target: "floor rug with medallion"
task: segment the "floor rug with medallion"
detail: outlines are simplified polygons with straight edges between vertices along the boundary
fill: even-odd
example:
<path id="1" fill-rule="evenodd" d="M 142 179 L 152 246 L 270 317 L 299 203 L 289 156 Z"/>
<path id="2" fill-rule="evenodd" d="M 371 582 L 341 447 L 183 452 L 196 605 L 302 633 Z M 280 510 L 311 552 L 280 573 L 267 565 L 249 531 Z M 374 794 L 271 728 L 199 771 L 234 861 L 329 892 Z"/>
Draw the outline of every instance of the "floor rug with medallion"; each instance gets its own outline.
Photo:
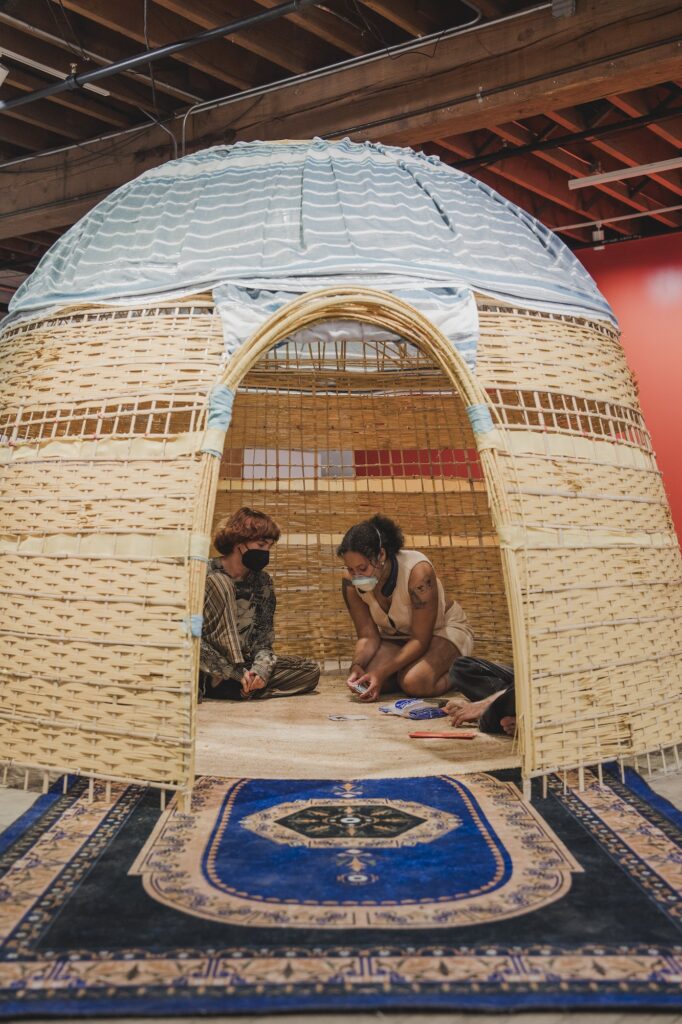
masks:
<path id="1" fill-rule="evenodd" d="M 0 838 L 0 1016 L 135 1016 L 406 1009 L 511 1011 L 525 1009 L 680 1009 L 682 983 L 680 815 L 632 772 L 605 775 L 603 786 L 588 772 L 582 792 L 574 779 L 551 778 L 545 796 L 538 785 L 531 802 L 523 800 L 514 771 L 349 782 L 200 778 L 188 814 L 171 805 L 161 813 L 157 794 L 138 787 L 96 787 L 93 801 L 82 781 L 46 794 Z"/>

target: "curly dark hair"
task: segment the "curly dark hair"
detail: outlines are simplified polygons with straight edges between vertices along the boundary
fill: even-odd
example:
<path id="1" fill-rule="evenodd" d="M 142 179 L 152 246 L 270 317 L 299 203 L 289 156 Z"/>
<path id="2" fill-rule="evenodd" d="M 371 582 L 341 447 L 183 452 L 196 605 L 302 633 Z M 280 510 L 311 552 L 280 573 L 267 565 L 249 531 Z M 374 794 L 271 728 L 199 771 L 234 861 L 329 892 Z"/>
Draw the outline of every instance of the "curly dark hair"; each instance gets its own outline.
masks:
<path id="1" fill-rule="evenodd" d="M 370 518 L 352 526 L 346 533 L 337 549 L 337 556 L 341 557 L 349 551 L 357 552 L 374 562 L 378 556 L 382 546 L 390 558 L 401 550 L 404 544 L 404 537 L 400 527 L 388 517 L 376 514 Z"/>
<path id="2" fill-rule="evenodd" d="M 219 522 L 217 526 L 213 541 L 215 547 L 221 555 L 227 556 L 231 554 L 237 544 L 257 540 L 270 539 L 276 542 L 280 538 L 281 530 L 277 523 L 267 514 L 246 507 L 242 507 L 235 513 Z"/>

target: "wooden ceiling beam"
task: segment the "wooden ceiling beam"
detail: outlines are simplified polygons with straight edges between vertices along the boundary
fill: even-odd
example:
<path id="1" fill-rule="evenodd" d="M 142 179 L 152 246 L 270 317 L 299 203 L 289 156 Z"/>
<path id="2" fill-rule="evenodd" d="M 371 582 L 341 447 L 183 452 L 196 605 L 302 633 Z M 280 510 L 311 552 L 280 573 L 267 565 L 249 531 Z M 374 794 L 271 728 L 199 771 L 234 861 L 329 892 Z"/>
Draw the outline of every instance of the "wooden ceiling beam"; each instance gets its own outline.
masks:
<path id="1" fill-rule="evenodd" d="M 76 90 L 56 94 L 45 102 L 79 112 L 111 126 L 118 127 L 128 127 L 132 121 L 117 109 L 96 99 L 92 92 L 83 90 Z M 25 92 L 32 92 L 43 88 L 49 83 L 46 79 L 12 65 L 5 83 Z M 52 110 L 53 117 L 59 117 L 57 111 Z"/>
<path id="2" fill-rule="evenodd" d="M 48 131 L 20 121 L 16 118 L 12 118 L 4 114 L 0 119 L 0 141 L 19 147 L 24 150 L 31 151 L 58 147 L 64 144 L 65 138 L 54 132 Z"/>
<path id="3" fill-rule="evenodd" d="M 629 209 L 642 211 L 669 204 L 656 198 L 643 195 L 631 196 L 626 184 L 619 182 L 606 182 L 594 187 L 599 191 L 623 204 Z M 569 178 L 582 176 L 589 172 L 589 167 L 578 155 L 563 149 L 537 151 L 535 158 L 545 161 L 565 172 Z M 490 130 L 500 138 L 515 145 L 525 145 L 534 139 L 531 132 L 525 125 L 516 124 L 496 126 Z M 674 226 L 678 222 L 674 216 L 658 214 L 655 218 L 667 226 Z M 620 213 L 628 211 L 621 209 Z"/>
<path id="4" fill-rule="evenodd" d="M 37 231 L 23 236 L 22 237 L 24 241 L 41 246 L 48 247 L 52 245 L 55 240 L 62 232 L 44 231 Z"/>
<path id="5" fill-rule="evenodd" d="M 508 13 L 506 5 L 496 0 L 475 0 L 475 5 L 481 12 L 484 18 L 489 19 L 494 19 L 502 17 Z"/>
<path id="6" fill-rule="evenodd" d="M 243 50 L 230 39 L 207 42 L 174 55 L 171 59 L 176 63 L 190 67 L 238 89 L 244 89 L 276 79 L 281 72 L 279 68 Z M 140 52 L 146 46 L 143 18 L 143 6 L 136 0 L 93 0 L 61 0 L 69 10 L 93 21 L 103 28 L 123 36 L 136 45 L 128 52 Z M 196 25 L 184 18 L 154 5 L 149 8 L 147 35 L 150 48 L 159 47 L 197 35 Z"/>
<path id="7" fill-rule="evenodd" d="M 352 128 L 353 139 L 374 138 L 389 142 L 415 144 L 432 138 L 515 121 L 543 111 L 548 105 L 565 106 L 619 90 L 627 91 L 635 80 L 645 85 L 672 79 L 682 72 L 682 57 L 679 44 L 679 0 L 583 0 L 573 18 L 554 19 L 547 8 L 533 9 L 523 15 L 442 39 L 434 53 L 408 52 L 395 61 L 386 55 L 306 82 L 267 92 L 255 104 L 253 97 L 237 98 L 225 106 L 198 113 L 186 122 L 189 149 L 228 139 L 309 138 L 318 133 L 343 134 Z M 0 234 L 18 235 L 36 227 L 53 226 L 70 202 L 81 209 L 89 196 L 107 191 L 167 158 L 168 138 L 159 128 L 152 127 L 118 143 L 116 161 L 102 160 L 92 169 L 92 157 L 111 150 L 111 141 L 89 146 L 89 164 L 78 150 L 64 154 L 59 182 L 52 182 L 49 157 L 33 160 L 30 174 L 4 182 Z M 35 224 L 36 210 L 41 212 L 43 222 Z"/>
<path id="8" fill-rule="evenodd" d="M 639 117 L 648 114 L 652 108 L 642 93 L 631 92 L 626 94 L 608 96 L 608 100 L 615 108 L 632 117 Z M 677 115 L 658 122 L 652 123 L 647 126 L 649 132 L 657 136 L 678 150 L 682 148 L 682 115 Z M 681 104 L 679 98 L 675 105 Z"/>
<path id="9" fill-rule="evenodd" d="M 45 251 L 48 246 L 29 242 L 22 238 L 14 238 L 10 239 L 0 240 L 0 249 L 4 251 L 33 257 L 41 255 Z"/>
<path id="10" fill-rule="evenodd" d="M 301 89 L 299 110 L 288 109 L 284 119 L 278 118 L 279 133 L 287 137 L 309 137 L 311 119 L 323 124 L 326 134 L 351 134 L 356 138 L 380 138 L 400 145 L 426 141 L 435 132 L 465 132 L 487 125 L 538 114 L 549 105 L 557 107 L 587 101 L 605 93 L 650 84 L 674 77 L 682 66 L 679 38 L 679 5 L 677 0 L 582 0 L 577 15 L 567 19 L 554 19 L 549 8 L 535 9 L 499 23 L 484 24 L 475 29 L 443 39 L 433 55 L 417 51 L 402 55 L 398 61 L 373 62 L 320 81 L 315 89 L 314 117 L 306 91 Z M 244 123 L 240 137 L 260 137 L 279 103 L 274 99 L 259 106 L 259 117 Z"/>
<path id="11" fill-rule="evenodd" d="M 89 191 L 85 194 L 80 196 L 70 196 L 64 200 L 50 201 L 43 203 L 37 200 L 21 219 L 21 234 L 28 233 L 46 227 L 54 227 L 61 226 L 65 229 L 90 210 L 110 192 L 107 188 L 99 191 Z M 0 182 L 4 188 L 9 188 L 15 179 L 23 176 L 17 173 L 17 168 L 12 168 L 14 173 L 8 186 L 7 172 L 0 169 Z M 0 224 L 3 224 L 3 214 L 0 212 Z M 4 231 L 0 230 L 0 238 L 6 236 Z M 4 219 L 4 226 L 8 227 L 8 218 Z M 13 236 L 18 232 L 9 232 Z"/>
<path id="12" fill-rule="evenodd" d="M 292 13 L 285 16 L 285 20 L 306 30 L 311 34 L 351 56 L 356 56 L 366 53 L 368 49 L 368 41 L 366 31 L 358 26 L 343 10 L 333 11 L 333 0 L 324 8 L 308 8 L 299 13 Z M 266 9 L 273 9 L 283 0 L 256 0 L 259 6 Z"/>
<path id="13" fill-rule="evenodd" d="M 680 153 L 660 139 L 647 139 L 646 143 L 631 131 L 598 138 L 586 139 L 586 143 L 628 167 L 632 167 L 673 158 Z M 568 131 L 578 131 L 582 128 L 577 126 L 581 124 L 580 112 L 571 107 L 558 110 L 547 111 L 546 116 Z M 670 171 L 665 173 L 655 172 L 647 176 L 677 196 L 682 195 L 682 177 L 679 171 Z M 601 121 L 600 126 L 605 125 L 607 121 Z"/>
<path id="14" fill-rule="evenodd" d="M 18 120 L 47 130 L 71 140 L 83 139 L 95 136 L 102 131 L 102 124 L 95 119 L 64 109 L 59 111 L 47 100 L 41 100 L 4 112 L 4 116 L 12 117 Z M 3 99 L 8 100 L 24 94 L 22 90 L 8 87 L 6 82 L 3 88 Z"/>
<path id="15" fill-rule="evenodd" d="M 447 26 L 447 21 L 438 5 L 426 0 L 416 3 L 412 0 L 362 0 L 363 6 L 384 17 L 411 35 L 418 37 L 439 31 Z"/>
<path id="16" fill-rule="evenodd" d="M 80 71 L 87 70 L 90 61 L 96 64 L 110 64 L 139 51 L 125 32 L 110 30 L 98 24 L 91 15 L 95 9 L 94 4 L 88 4 L 89 16 L 81 17 L 75 10 L 69 14 L 69 24 L 79 41 L 79 46 L 74 45 L 72 33 L 65 28 L 62 33 L 51 12 L 50 6 L 61 16 L 60 0 L 45 0 L 44 4 L 31 6 L 29 22 L 23 0 L 3 0 L 0 12 L 0 19 L 33 37 L 37 37 L 66 51 L 69 55 L 66 71 L 70 71 L 70 64 L 75 63 Z M 183 103 L 192 102 L 215 94 L 215 81 L 211 77 L 175 60 L 169 60 L 154 65 L 155 90 Z M 151 73 L 144 65 L 127 74 L 151 88 Z M 30 38 L 26 53 L 32 57 L 32 42 Z M 142 21 L 141 7 L 136 13 L 136 20 Z M 109 79 L 104 86 L 109 92 Z"/>
<path id="17" fill-rule="evenodd" d="M 258 26 L 235 34 L 232 41 L 242 48 L 251 52 L 275 65 L 297 74 L 342 60 L 344 55 L 338 48 L 320 44 L 314 37 L 281 18 L 276 24 Z M 182 15 L 201 29 L 212 29 L 231 20 L 247 17 L 258 12 L 259 6 L 252 0 L 231 0 L 227 5 L 220 0 L 193 0 L 188 5 L 187 0 L 155 0 L 157 5 L 175 14 Z"/>
<path id="18" fill-rule="evenodd" d="M 35 35 L 31 37 L 29 26 L 24 25 L 23 30 L 17 29 L 15 18 L 10 24 L 4 11 L 0 10 L 1 39 L 1 47 L 4 53 L 24 55 L 47 68 L 51 68 L 65 75 L 70 74 L 70 65 L 75 59 L 74 54 L 64 47 L 63 41 L 59 44 L 46 42 L 43 38 Z M 138 85 L 141 75 L 136 82 L 128 76 L 119 75 L 106 80 L 106 91 L 114 98 L 124 103 L 152 112 L 154 107 L 148 81 Z M 158 105 L 166 111 L 170 109 L 168 99 L 159 85 Z M 98 66 L 107 64 L 112 61 L 90 54 L 93 63 Z M 90 91 L 83 90 L 83 95 L 91 95 Z"/>
<path id="19" fill-rule="evenodd" d="M 52 41 L 56 43 L 62 38 L 55 34 L 54 20 L 47 4 L 51 4 L 58 16 L 68 17 L 68 24 L 74 32 L 62 31 L 68 39 L 76 33 L 85 54 L 94 53 L 96 62 L 114 63 L 122 58 L 144 50 L 143 31 L 137 45 L 123 23 L 120 29 L 107 27 L 94 16 L 101 9 L 97 0 L 83 5 L 83 15 L 76 9 L 66 12 L 68 5 L 64 0 L 44 0 L 46 7 L 42 14 L 41 31 L 47 34 L 52 29 Z M 154 63 L 154 89 L 182 102 L 194 102 L 215 95 L 216 83 L 213 77 L 191 67 L 188 63 L 170 58 Z M 130 0 L 116 0 L 117 10 L 126 2 L 121 14 L 133 18 L 132 24 L 144 26 L 143 6 L 140 1 L 131 7 Z M 146 66 L 142 65 L 129 75 L 151 87 L 153 72 Z M 39 12 L 32 11 L 31 22 L 35 24 Z M 4 0 L 4 2 L 17 3 L 21 0 Z M 109 88 L 109 81 L 104 83 L 104 88 Z M 76 60 L 80 59 L 76 50 Z"/>

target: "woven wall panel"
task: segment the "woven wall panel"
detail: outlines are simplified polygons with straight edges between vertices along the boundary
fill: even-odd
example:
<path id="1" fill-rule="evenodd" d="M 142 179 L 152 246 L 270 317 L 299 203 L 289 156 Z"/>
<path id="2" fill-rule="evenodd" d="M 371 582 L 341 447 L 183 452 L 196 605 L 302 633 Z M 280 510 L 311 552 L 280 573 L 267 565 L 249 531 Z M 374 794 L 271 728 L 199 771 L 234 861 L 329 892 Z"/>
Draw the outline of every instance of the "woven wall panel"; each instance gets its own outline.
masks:
<path id="1" fill-rule="evenodd" d="M 667 499 L 659 476 L 655 474 L 625 472 L 614 467 L 604 468 L 577 464 L 558 466 L 550 464 L 546 469 L 541 485 L 534 482 L 530 472 L 526 472 L 526 457 L 516 456 L 516 471 L 524 483 L 508 491 L 509 508 L 515 520 L 524 521 L 527 526 L 586 528 L 654 533 L 671 530 L 672 523 Z M 574 475 L 573 485 L 569 483 L 571 471 Z"/>
<path id="2" fill-rule="evenodd" d="M 223 342 L 219 321 L 204 298 L 160 308 L 76 311 L 6 331 L 0 340 L 0 537 L 121 536 L 150 538 L 210 532 L 210 523 L 246 503 L 274 515 L 285 531 L 272 560 L 278 598 L 278 651 L 313 655 L 323 662 L 347 661 L 354 638 L 341 595 L 335 544 L 349 525 L 380 510 L 396 517 L 411 542 L 431 558 L 449 595 L 463 604 L 476 634 L 476 654 L 511 662 L 510 606 L 528 678 L 519 680 L 523 756 L 527 773 L 596 762 L 672 744 L 682 735 L 681 569 L 665 499 L 632 381 L 614 330 L 602 324 L 492 307 L 482 308 L 477 380 L 485 388 L 507 452 L 479 457 L 462 400 L 444 374 L 413 346 L 366 346 L 361 353 L 287 344 L 267 353 L 241 383 L 222 462 L 195 454 L 209 391 L 221 373 Z M 182 619 L 202 611 L 204 567 L 181 556 L 158 559 L 19 555 L 6 543 L 0 559 L 0 758 L 18 763 L 186 787 L 195 739 L 192 706 L 198 643 L 188 637 Z M 505 593 L 494 514 L 517 545 L 503 555 L 519 590 Z M 562 536 L 583 542 L 597 529 L 605 547 L 562 547 Z M 614 547 L 613 535 L 627 533 L 633 542 Z M 481 467 L 491 471 L 491 502 Z M 553 546 L 542 545 L 549 527 Z M 533 537 L 533 550 L 518 540 Z"/>
<path id="3" fill-rule="evenodd" d="M 43 722 L 33 716 L 30 721 L 8 723 L 0 720 L 0 743 L 3 749 L 12 749 L 14 763 L 48 770 L 52 768 L 87 775 L 153 784 L 160 786 L 182 786 L 187 776 L 186 762 L 192 753 L 187 743 L 156 741 L 153 737 L 121 736 L 104 732 L 85 736 L 81 726 L 54 730 L 51 722 Z M 36 729 L 40 732 L 40 754 L 44 757 L 44 761 L 36 761 Z"/>
<path id="4" fill-rule="evenodd" d="M 217 378 L 223 347 L 221 327 L 213 312 L 190 302 L 164 309 L 79 313 L 7 333 L 0 344 L 0 434 L 10 442 L 10 461 L 0 461 L 0 536 L 7 538 L 0 562 L 0 662 L 4 694 L 0 711 L 0 756 L 23 764 L 182 787 L 188 783 L 194 741 L 192 707 L 196 662 L 186 623 L 189 607 L 189 549 L 167 558 L 103 556 L 109 548 L 149 548 L 168 538 L 188 536 L 193 525 L 203 461 L 179 429 L 203 431 L 207 395 Z M 27 552 L 41 549 L 42 542 L 92 553 L 69 558 Z M 26 554 L 12 552 L 12 537 Z"/>
<path id="5" fill-rule="evenodd" d="M 58 563 L 59 572 L 55 571 L 55 560 L 50 558 L 20 556 L 7 554 L 2 557 L 2 593 L 12 596 L 33 595 L 63 599 L 82 599 L 87 595 L 92 604 L 126 602 L 130 609 L 149 602 L 165 603 L 178 608 L 184 608 L 183 586 L 187 568 L 180 560 L 126 561 L 109 559 L 98 562 L 96 572 L 88 572 L 81 559 L 60 559 Z"/>
<path id="6" fill-rule="evenodd" d="M 39 677 L 45 680 L 90 682 L 93 686 L 122 685 L 153 691 L 160 682 L 172 688 L 189 687 L 190 645 L 181 643 L 174 647 L 136 646 L 113 642 L 103 645 L 97 636 L 85 637 L 69 641 L 42 635 L 37 624 L 35 631 L 28 630 L 26 624 L 17 619 L 12 623 L 16 628 L 4 628 L 0 636 L 0 660 L 7 668 L 2 670 L 3 676 Z M 11 715 L 13 707 L 3 704 L 3 714 Z"/>
<path id="7" fill-rule="evenodd" d="M 643 473 L 652 485 L 652 504 L 612 503 L 621 515 L 610 518 L 602 503 L 595 501 L 594 525 L 611 525 L 613 531 L 658 529 L 673 542 L 664 547 L 644 548 L 635 545 L 538 550 L 517 553 L 531 671 L 532 721 L 531 769 L 536 771 L 597 762 L 613 757 L 639 753 L 677 743 L 682 729 L 682 561 L 669 526 L 667 506 L 660 503 L 659 478 Z M 526 523 L 538 517 L 534 496 L 524 495 L 523 513 Z M 589 538 L 589 516 L 573 514 Z M 584 475 L 597 486 L 598 469 Z M 649 518 L 640 512 L 649 509 Z"/>
<path id="8" fill-rule="evenodd" d="M 333 534 L 340 538 L 354 522 L 383 510 L 388 502 L 397 521 L 409 522 L 409 534 L 442 536 L 444 545 L 449 546 L 450 535 L 475 538 L 483 534 L 495 536 L 484 492 L 430 494 L 415 492 L 404 493 L 368 493 L 349 491 L 334 492 L 292 491 L 280 492 L 256 489 L 249 490 L 249 503 L 243 500 L 244 491 L 235 490 L 219 491 L 216 503 L 216 518 L 223 517 L 240 504 L 253 503 L 254 507 L 267 507 L 271 515 L 282 524 L 288 533 L 312 533 Z"/>
<path id="9" fill-rule="evenodd" d="M 587 764 L 678 743 L 682 735 L 682 569 L 665 494 L 638 403 L 637 390 L 615 331 L 606 325 L 517 311 L 510 313 L 484 302 L 480 311 L 481 331 L 477 377 L 487 390 L 501 420 L 515 432 L 498 462 L 504 479 L 510 522 L 534 541 L 534 550 L 515 549 L 514 560 L 521 590 L 518 613 L 523 619 L 531 676 L 527 693 L 531 704 L 526 743 L 526 766 L 531 772 Z M 554 546 L 542 548 L 542 535 Z M 589 537 L 603 539 L 602 548 Z M 529 443 L 534 432 L 539 443 Z"/>
<path id="10" fill-rule="evenodd" d="M 511 311 L 484 305 L 479 310 L 480 334 L 476 375 L 485 388 L 489 386 L 546 390 L 564 394 L 575 394 L 628 405 L 638 405 L 637 391 L 631 374 L 624 359 L 617 332 L 609 325 L 518 310 Z"/>

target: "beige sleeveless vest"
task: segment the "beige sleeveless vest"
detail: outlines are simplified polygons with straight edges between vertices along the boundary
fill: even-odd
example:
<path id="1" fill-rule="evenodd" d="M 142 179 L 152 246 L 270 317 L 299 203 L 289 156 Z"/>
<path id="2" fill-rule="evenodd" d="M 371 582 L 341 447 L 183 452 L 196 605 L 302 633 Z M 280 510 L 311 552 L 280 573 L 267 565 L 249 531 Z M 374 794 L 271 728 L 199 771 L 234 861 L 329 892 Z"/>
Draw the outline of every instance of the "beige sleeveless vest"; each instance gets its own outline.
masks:
<path id="1" fill-rule="evenodd" d="M 366 604 L 382 638 L 403 641 L 410 637 L 413 611 L 409 593 L 409 577 L 414 566 L 421 562 L 432 564 L 428 558 L 420 552 L 412 550 L 402 550 L 397 554 L 398 570 L 397 579 L 388 612 L 383 610 L 372 592 L 360 592 L 360 597 Z M 434 636 L 441 636 L 455 644 L 462 656 L 469 656 L 473 649 L 473 636 L 464 611 L 458 603 L 453 601 L 448 609 L 441 580 L 437 577 L 438 608 L 434 630 Z"/>

